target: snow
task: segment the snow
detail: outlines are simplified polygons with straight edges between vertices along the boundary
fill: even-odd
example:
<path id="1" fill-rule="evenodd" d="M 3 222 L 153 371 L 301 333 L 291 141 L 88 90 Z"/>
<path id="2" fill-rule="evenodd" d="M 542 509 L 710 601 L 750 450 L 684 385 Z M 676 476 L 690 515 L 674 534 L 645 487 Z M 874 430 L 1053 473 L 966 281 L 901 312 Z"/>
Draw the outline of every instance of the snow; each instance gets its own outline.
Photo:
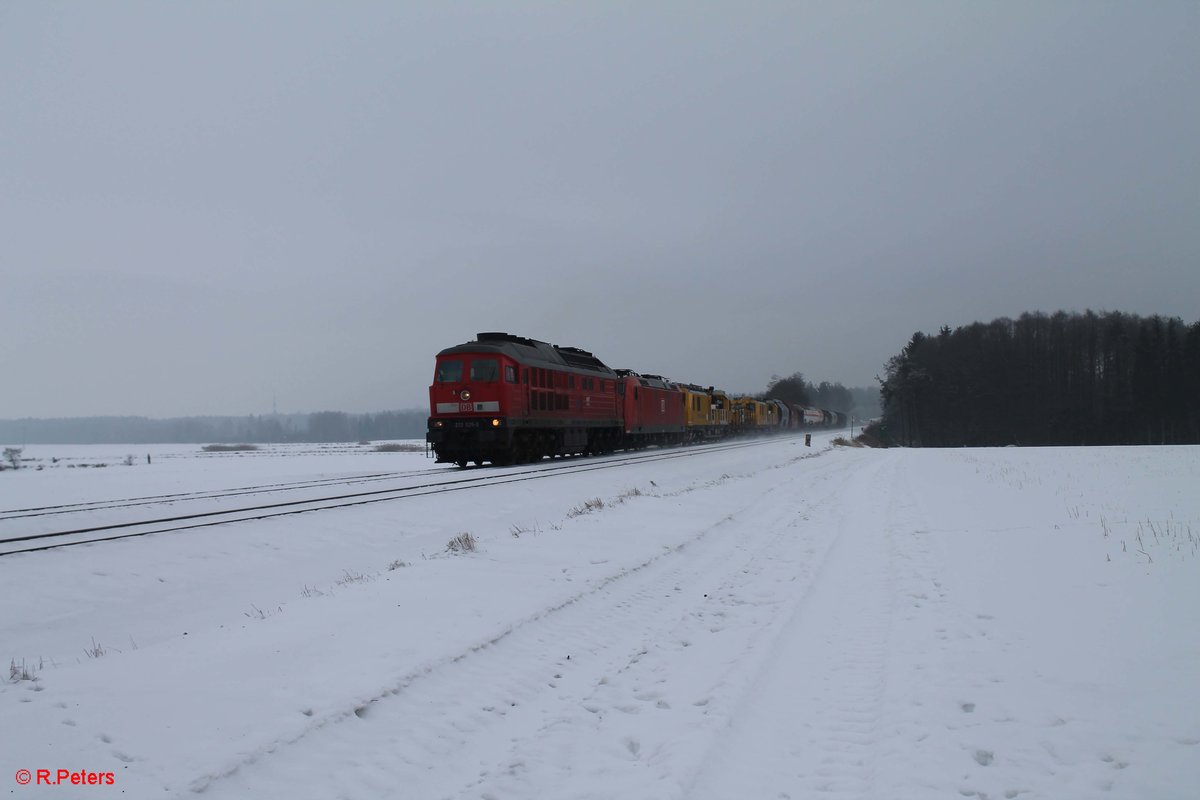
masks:
<path id="1" fill-rule="evenodd" d="M 12 797 L 73 797 L 570 798 L 1033 797 L 1192 798 L 1200 785 L 1200 628 L 1194 621 L 1200 602 L 1200 447 L 889 450 L 834 448 L 823 434 L 807 449 L 799 439 L 764 440 L 739 449 L 647 451 L 645 461 L 551 477 L 106 543 L 0 557 L 0 655 L 34 677 L 0 682 L 0 764 L 9 777 L 21 769 L 113 772 L 113 786 L 23 786 L 6 776 Z M 376 453 L 369 447 L 280 447 L 253 453 L 204 454 L 188 445 L 129 447 L 30 446 L 23 453 L 37 468 L 0 473 L 0 509 L 308 482 L 307 487 L 237 497 L 245 505 L 409 483 L 526 473 L 530 467 L 464 471 L 433 465 L 419 453 Z M 0 538 L 122 519 L 183 514 L 219 506 L 218 497 L 180 498 L 157 505 L 0 519 Z M 468 531 L 478 542 L 474 552 L 449 552 L 447 542 Z"/>

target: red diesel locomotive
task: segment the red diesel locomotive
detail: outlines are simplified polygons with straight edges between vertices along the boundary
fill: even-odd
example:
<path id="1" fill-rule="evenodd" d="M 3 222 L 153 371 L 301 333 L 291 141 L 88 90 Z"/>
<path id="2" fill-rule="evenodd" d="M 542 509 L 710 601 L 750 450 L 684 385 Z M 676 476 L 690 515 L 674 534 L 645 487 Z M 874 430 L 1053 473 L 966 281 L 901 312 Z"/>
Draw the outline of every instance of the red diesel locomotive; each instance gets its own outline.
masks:
<path id="1" fill-rule="evenodd" d="M 501 333 L 480 333 L 476 341 L 443 350 L 437 356 L 435 378 L 430 390 L 431 415 L 427 437 L 439 462 L 454 462 L 464 467 L 470 462 L 512 463 L 539 459 L 544 456 L 612 450 L 619 425 L 615 387 L 620 377 L 588 352 Z"/>

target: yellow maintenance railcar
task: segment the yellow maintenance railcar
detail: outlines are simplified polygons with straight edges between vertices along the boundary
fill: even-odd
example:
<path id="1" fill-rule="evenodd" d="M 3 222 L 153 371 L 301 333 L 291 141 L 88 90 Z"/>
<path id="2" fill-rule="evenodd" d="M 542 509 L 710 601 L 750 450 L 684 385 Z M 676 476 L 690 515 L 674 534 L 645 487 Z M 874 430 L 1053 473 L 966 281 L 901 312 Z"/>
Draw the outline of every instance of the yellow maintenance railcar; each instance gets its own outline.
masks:
<path id="1" fill-rule="evenodd" d="M 725 392 L 709 387 L 705 388 L 692 384 L 685 384 L 680 386 L 685 398 L 685 423 L 688 439 L 695 441 L 722 437 L 728 434 L 730 426 L 730 401 Z"/>
<path id="2" fill-rule="evenodd" d="M 732 400 L 732 408 L 731 425 L 737 432 L 752 432 L 758 430 L 777 429 L 780 425 L 780 410 L 778 405 L 773 402 L 764 402 L 751 397 L 737 397 Z"/>

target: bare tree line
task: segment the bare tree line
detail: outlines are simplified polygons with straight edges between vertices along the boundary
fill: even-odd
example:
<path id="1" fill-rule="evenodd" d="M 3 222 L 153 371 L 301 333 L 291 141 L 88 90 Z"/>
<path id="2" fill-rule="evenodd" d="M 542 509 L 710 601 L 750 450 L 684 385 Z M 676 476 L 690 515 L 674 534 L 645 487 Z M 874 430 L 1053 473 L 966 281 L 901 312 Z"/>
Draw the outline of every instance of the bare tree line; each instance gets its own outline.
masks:
<path id="1" fill-rule="evenodd" d="M 860 419 L 875 418 L 880 412 L 879 391 L 873 388 L 857 387 L 848 388 L 840 383 L 824 381 L 817 383 L 808 382 L 800 371 L 786 377 L 774 376 L 766 391 L 759 395 L 759 399 L 776 399 L 802 407 L 814 407 L 841 412 Z"/>

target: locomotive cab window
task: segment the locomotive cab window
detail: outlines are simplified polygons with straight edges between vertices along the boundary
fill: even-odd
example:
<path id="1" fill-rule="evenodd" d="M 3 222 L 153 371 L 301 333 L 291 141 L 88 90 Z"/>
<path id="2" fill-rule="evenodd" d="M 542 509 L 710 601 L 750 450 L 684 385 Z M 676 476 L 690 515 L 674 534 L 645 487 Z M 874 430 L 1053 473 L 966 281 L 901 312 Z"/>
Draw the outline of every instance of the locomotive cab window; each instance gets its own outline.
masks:
<path id="1" fill-rule="evenodd" d="M 439 363 L 437 367 L 436 382 L 441 383 L 454 383 L 462 381 L 463 365 L 462 361 L 444 361 Z"/>
<path id="2" fill-rule="evenodd" d="M 513 384 L 517 383 L 517 374 L 516 367 L 512 365 L 505 365 L 504 372 L 505 370 L 505 381 Z"/>
<path id="3" fill-rule="evenodd" d="M 477 359 L 472 361 L 470 372 L 470 378 L 473 381 L 484 382 L 494 382 L 498 380 L 499 376 L 499 362 L 495 359 Z"/>

